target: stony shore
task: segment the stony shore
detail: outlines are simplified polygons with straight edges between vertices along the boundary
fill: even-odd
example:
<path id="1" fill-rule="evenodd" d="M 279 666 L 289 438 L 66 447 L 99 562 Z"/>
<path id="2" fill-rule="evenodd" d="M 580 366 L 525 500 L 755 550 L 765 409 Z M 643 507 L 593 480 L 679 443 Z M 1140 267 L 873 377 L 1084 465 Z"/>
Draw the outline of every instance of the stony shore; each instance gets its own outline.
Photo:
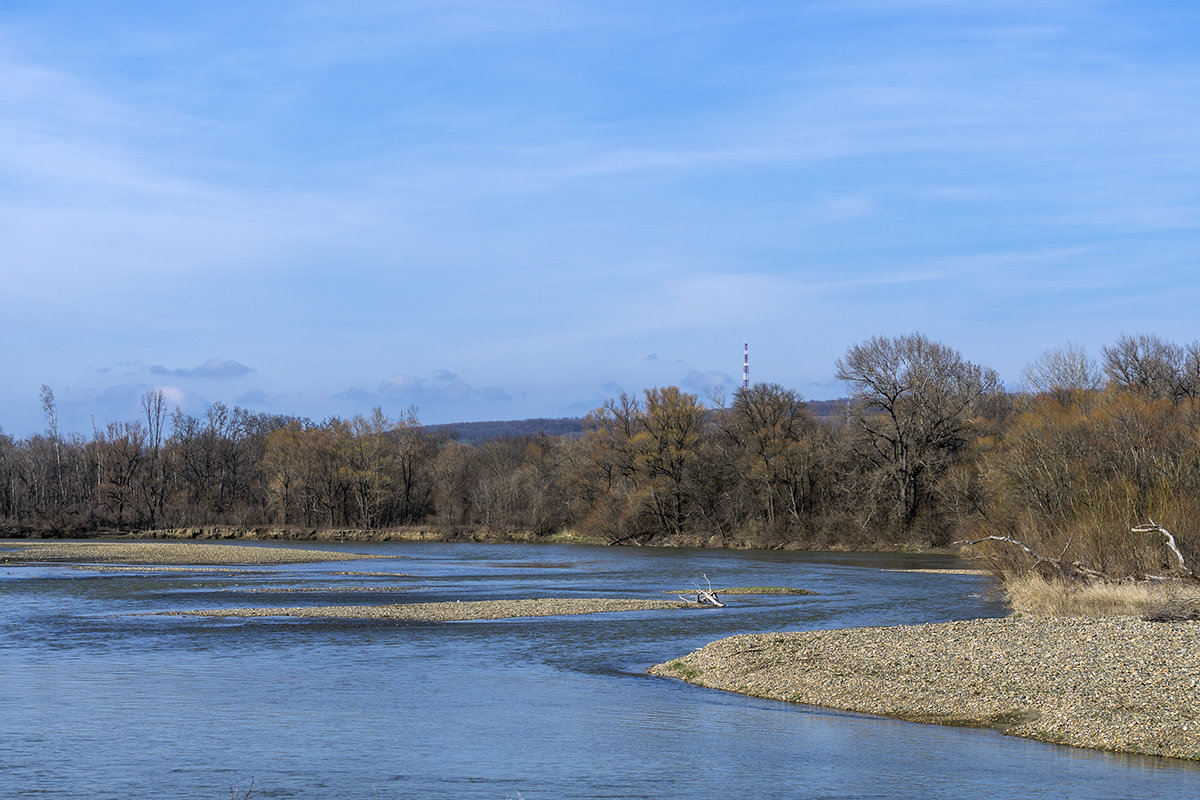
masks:
<path id="1" fill-rule="evenodd" d="M 308 563 L 385 557 L 355 553 L 289 548 L 183 542 L 59 542 L 0 542 L 0 564 L 65 562 L 84 565 L 103 564 L 99 569 L 123 570 L 128 565 L 218 565 L 225 567 L 276 564 Z M 641 610 L 675 609 L 697 607 L 692 602 L 622 598 L 541 598 L 537 599 L 342 606 L 321 606 L 278 608 L 269 607 L 165 612 L 169 615 L 224 617 L 291 617 L 433 621 L 453 621 L 570 615 Z"/>
<path id="2" fill-rule="evenodd" d="M 218 609 L 163 613 L 170 616 L 247 617 L 290 617 L 399 620 L 440 622 L 588 614 L 611 612 L 697 608 L 697 604 L 688 602 L 615 598 L 541 598 L 535 599 L 397 604 L 388 605 Z"/>
<path id="3" fill-rule="evenodd" d="M 367 554 L 292 548 L 174 542 L 54 542 L 8 542 L 0 544 L 0 563 L 58 562 L 124 564 L 253 565 L 302 563 L 383 558 Z"/>
<path id="4" fill-rule="evenodd" d="M 760 697 L 939 724 L 999 727 L 1004 733 L 1079 747 L 1200 760 L 1200 622 L 1151 623 L 1131 617 L 1061 618 L 1025 616 L 906 627 L 885 627 L 737 636 L 717 641 L 685 657 L 651 668 L 653 674 L 680 678 L 695 684 Z"/>

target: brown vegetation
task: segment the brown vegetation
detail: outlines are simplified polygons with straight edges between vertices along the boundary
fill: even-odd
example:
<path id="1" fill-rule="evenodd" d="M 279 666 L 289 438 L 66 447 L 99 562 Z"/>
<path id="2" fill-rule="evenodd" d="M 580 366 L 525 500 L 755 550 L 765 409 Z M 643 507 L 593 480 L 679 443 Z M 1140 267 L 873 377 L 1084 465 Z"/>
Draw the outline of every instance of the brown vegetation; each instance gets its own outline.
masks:
<path id="1" fill-rule="evenodd" d="M 774 384 L 758 384 L 710 405 L 673 386 L 612 399 L 586 417 L 581 436 L 524 435 L 468 444 L 422 427 L 413 408 L 396 421 L 377 409 L 368 416 L 320 421 L 259 414 L 215 404 L 201 417 L 166 412 L 161 393 L 146 394 L 141 421 L 114 423 L 85 437 L 60 433 L 52 390 L 43 387 L 47 432 L 21 440 L 0 434 L 0 531 L 50 534 L 207 528 L 277 530 L 314 538 L 340 538 L 348 531 L 405 531 L 442 538 L 485 536 L 546 540 L 564 535 L 601 543 L 786 548 L 945 547 L 964 540 L 999 573 L 1037 572 L 1063 581 L 1100 576 L 1116 581 L 1188 576 L 1200 554 L 1200 344 L 1179 347 L 1150 336 L 1124 336 L 1104 351 L 1101 368 L 1076 345 L 1049 351 L 1025 370 L 1030 392 L 1007 393 L 992 370 L 971 363 L 951 348 L 917 335 L 874 339 L 850 347 L 835 369 L 853 392 L 840 415 L 819 418 L 797 393 Z M 1152 519 L 1171 532 L 1176 548 L 1142 524 Z"/>
<path id="2" fill-rule="evenodd" d="M 1139 616 L 1150 621 L 1179 621 L 1200 618 L 1200 586 L 1171 582 L 1126 582 L 1116 583 L 1105 581 L 1080 582 L 1046 578 L 1036 573 L 1009 576 L 1004 585 L 1007 604 L 1017 612 L 1060 617 Z"/>

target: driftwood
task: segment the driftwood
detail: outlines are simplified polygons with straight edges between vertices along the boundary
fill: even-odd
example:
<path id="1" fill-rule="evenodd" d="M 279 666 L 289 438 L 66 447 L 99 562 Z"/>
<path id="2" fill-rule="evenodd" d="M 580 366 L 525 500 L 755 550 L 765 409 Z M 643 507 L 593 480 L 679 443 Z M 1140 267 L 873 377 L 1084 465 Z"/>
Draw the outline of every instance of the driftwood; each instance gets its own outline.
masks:
<path id="1" fill-rule="evenodd" d="M 1166 544 L 1177 560 L 1180 571 L 1189 576 L 1195 575 L 1188 567 L 1173 535 L 1164 527 L 1150 519 L 1148 523 L 1139 525 L 1131 528 L 1131 532 L 1138 533 L 1158 533 L 1163 536 Z"/>
<path id="2" fill-rule="evenodd" d="M 696 594 L 694 602 L 698 604 L 708 604 L 717 607 L 726 607 L 726 604 L 720 601 L 712 587 L 711 582 L 704 573 L 703 575 L 707 584 L 707 590 L 700 587 L 693 582 L 693 584 L 696 588 Z M 692 599 L 681 594 L 679 594 L 680 599 L 692 603 Z"/>
<path id="3" fill-rule="evenodd" d="M 636 532 L 610 539 L 605 543 L 609 546 L 615 546 L 629 543 L 635 546 L 642 546 L 641 538 L 647 538 L 653 534 L 643 532 Z"/>

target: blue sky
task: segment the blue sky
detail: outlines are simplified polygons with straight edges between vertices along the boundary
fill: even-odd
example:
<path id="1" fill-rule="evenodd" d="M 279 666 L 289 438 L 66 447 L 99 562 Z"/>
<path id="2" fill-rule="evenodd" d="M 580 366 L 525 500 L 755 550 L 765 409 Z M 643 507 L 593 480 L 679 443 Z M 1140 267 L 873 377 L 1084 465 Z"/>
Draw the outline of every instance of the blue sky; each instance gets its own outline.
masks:
<path id="1" fill-rule="evenodd" d="M 1200 336 L 1200 128 L 1200 4 L 1189 2 L 846 0 L 719 2 L 365 1 L 169 3 L 7 0 L 0 8 L 0 427 L 19 437 L 44 429 L 38 387 L 52 386 L 66 430 L 139 417 L 137 396 L 154 387 L 196 415 L 212 401 L 318 419 L 416 406 L 424 423 L 582 414 L 620 392 L 673 384 L 698 392 L 739 382 L 743 340 L 751 341 L 752 379 L 779 382 L 814 400 L 841 396 L 833 362 L 863 338 L 920 331 L 995 369 L 1015 389 L 1022 366 L 1047 348 L 1078 341 L 1094 356 L 1120 334 L 1149 332 L 1184 344 Z"/>

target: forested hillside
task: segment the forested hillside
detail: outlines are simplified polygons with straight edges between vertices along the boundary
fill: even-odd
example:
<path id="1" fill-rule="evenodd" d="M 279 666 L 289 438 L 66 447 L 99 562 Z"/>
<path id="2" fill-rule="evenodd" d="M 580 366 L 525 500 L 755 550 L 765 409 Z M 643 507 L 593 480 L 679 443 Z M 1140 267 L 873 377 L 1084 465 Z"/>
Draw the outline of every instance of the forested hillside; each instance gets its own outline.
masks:
<path id="1" fill-rule="evenodd" d="M 536 435 L 571 436 L 581 435 L 583 431 L 582 418 L 537 418 L 518 420 L 472 422 L 430 425 L 425 426 L 429 432 L 462 442 L 471 443 L 479 443 L 499 438 Z"/>
<path id="2" fill-rule="evenodd" d="M 214 404 L 201 418 L 168 409 L 160 392 L 143 396 L 143 419 L 114 423 L 88 437 L 59 433 L 53 391 L 43 387 L 46 432 L 20 440 L 0 433 L 0 525 L 10 533 L 72 533 L 220 525 L 309 531 L 420 525 L 449 535 L 465 532 L 546 536 L 565 531 L 603 543 L 820 548 L 936 546 L 993 536 L 984 546 L 1015 565 L 1043 556 L 1118 576 L 1177 568 L 1161 537 L 1129 530 L 1151 518 L 1173 531 L 1187 564 L 1195 564 L 1200 503 L 1200 343 L 1181 347 L 1152 336 L 1124 337 L 1104 350 L 1099 364 L 1074 345 L 1049 351 L 1026 369 L 1023 392 L 1006 391 L 993 370 L 971 363 L 952 348 L 918 335 L 875 338 L 851 347 L 834 367 L 853 394 L 821 417 L 796 392 L 774 384 L 757 384 L 715 407 L 671 385 L 611 399 L 582 420 L 582 434 L 537 432 L 476 441 L 422 426 L 413 411 L 395 420 L 378 408 L 368 415 L 317 422 Z"/>

